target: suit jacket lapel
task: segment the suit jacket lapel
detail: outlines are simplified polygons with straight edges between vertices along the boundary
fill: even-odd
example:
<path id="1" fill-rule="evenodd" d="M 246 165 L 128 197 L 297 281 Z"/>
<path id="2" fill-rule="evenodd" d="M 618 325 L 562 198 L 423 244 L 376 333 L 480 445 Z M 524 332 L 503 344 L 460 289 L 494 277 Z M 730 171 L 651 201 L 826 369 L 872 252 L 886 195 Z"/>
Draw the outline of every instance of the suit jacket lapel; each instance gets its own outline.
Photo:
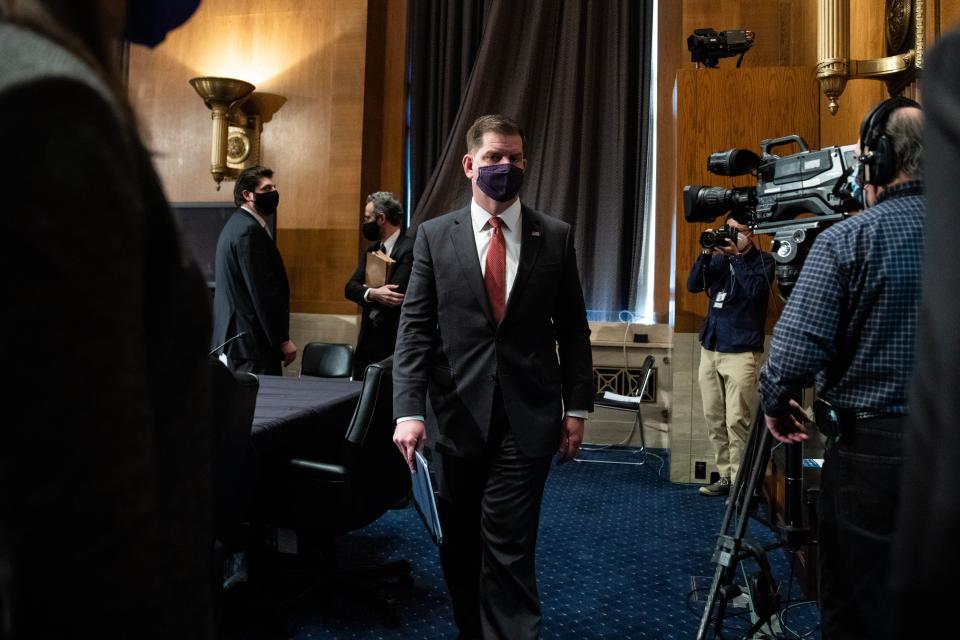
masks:
<path id="1" fill-rule="evenodd" d="M 473 229 L 470 208 L 469 206 L 458 212 L 452 221 L 451 238 L 454 250 L 465 280 L 481 306 L 488 321 L 492 326 L 496 326 L 492 314 L 484 285 L 482 272 L 477 255 L 477 247 Z"/>
<path id="2" fill-rule="evenodd" d="M 523 206 L 521 220 L 521 247 L 517 272 L 504 313 L 504 319 L 508 318 L 512 309 L 518 305 L 515 301 L 523 295 L 523 290 L 536 262 L 540 251 L 542 227 L 539 217 L 533 210 Z"/>

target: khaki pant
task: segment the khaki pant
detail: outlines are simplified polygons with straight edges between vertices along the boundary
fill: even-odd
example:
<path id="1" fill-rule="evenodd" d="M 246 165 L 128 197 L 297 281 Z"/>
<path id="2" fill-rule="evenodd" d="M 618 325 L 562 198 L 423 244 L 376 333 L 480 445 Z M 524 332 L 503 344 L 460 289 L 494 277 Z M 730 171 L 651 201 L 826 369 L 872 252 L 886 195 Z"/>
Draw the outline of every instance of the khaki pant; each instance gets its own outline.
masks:
<path id="1" fill-rule="evenodd" d="M 734 482 L 758 407 L 758 377 L 760 354 L 752 352 L 738 353 L 722 353 L 701 348 L 699 379 L 704 415 L 707 425 L 708 435 L 716 451 L 716 466 L 721 477 L 727 477 Z"/>

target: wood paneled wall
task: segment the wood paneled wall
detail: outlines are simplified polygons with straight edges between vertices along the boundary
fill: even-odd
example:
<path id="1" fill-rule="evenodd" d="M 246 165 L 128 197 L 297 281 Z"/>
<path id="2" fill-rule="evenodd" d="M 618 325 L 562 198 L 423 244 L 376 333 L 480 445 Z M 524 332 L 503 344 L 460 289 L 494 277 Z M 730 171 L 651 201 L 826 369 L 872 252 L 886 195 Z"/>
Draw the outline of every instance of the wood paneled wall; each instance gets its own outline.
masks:
<path id="1" fill-rule="evenodd" d="M 359 222 L 367 184 L 399 191 L 401 182 L 406 1 L 400 0 L 205 0 L 192 19 L 153 51 L 134 46 L 130 58 L 130 93 L 170 201 L 232 201 L 233 181 L 225 181 L 218 193 L 209 174 L 211 115 L 186 81 L 199 75 L 226 75 L 255 83 L 260 101 L 274 112 L 263 122 L 261 163 L 273 168 L 281 195 L 277 239 L 292 286 L 292 311 L 314 313 L 354 313 L 357 307 L 343 298 L 343 286 L 355 268 L 360 245 Z"/>
<path id="2" fill-rule="evenodd" d="M 714 70 L 681 70 L 677 79 L 677 195 L 678 201 L 677 224 L 675 308 L 675 330 L 679 332 L 697 332 L 706 316 L 708 298 L 702 293 L 690 294 L 686 288 L 687 275 L 700 250 L 698 239 L 703 230 L 723 223 L 722 217 L 711 223 L 689 224 L 683 219 L 682 190 L 684 185 L 708 185 L 726 187 L 756 185 L 756 180 L 750 176 L 727 178 L 707 173 L 707 155 L 734 147 L 747 148 L 759 153 L 758 145 L 761 139 L 798 134 L 813 148 L 819 147 L 818 114 L 815 73 L 811 67 L 755 67 L 750 69 Z M 796 146 L 781 147 L 783 154 L 799 151 Z M 769 248 L 769 238 L 761 236 L 761 244 Z"/>

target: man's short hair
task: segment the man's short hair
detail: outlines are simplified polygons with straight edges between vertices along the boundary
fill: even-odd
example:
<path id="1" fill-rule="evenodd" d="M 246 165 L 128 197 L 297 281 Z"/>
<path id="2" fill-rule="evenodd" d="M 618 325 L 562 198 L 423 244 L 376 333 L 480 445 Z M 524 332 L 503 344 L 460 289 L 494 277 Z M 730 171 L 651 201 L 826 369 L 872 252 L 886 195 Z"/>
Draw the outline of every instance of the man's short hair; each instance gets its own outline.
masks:
<path id="1" fill-rule="evenodd" d="M 257 165 L 244 170 L 237 178 L 234 187 L 234 201 L 236 206 L 241 206 L 245 201 L 242 194 L 243 191 L 255 191 L 259 183 L 261 178 L 273 178 L 273 171 L 266 167 Z"/>
<path id="2" fill-rule="evenodd" d="M 921 160 L 923 145 L 922 118 L 915 117 L 915 114 L 907 114 L 904 109 L 898 109 L 891 115 L 886 127 L 886 133 L 892 141 L 897 164 L 896 173 L 902 172 L 911 177 L 918 178 L 921 174 Z"/>
<path id="3" fill-rule="evenodd" d="M 467 151 L 472 154 L 483 145 L 483 135 L 489 131 L 503 135 L 519 135 L 525 151 L 525 136 L 518 123 L 511 118 L 500 114 L 483 115 L 476 119 L 467 132 L 466 137 Z"/>
<path id="4" fill-rule="evenodd" d="M 375 192 L 367 196 L 367 202 L 373 204 L 374 210 L 377 213 L 383 214 L 389 223 L 396 226 L 400 226 L 403 215 L 403 210 L 400 203 L 391 192 Z"/>

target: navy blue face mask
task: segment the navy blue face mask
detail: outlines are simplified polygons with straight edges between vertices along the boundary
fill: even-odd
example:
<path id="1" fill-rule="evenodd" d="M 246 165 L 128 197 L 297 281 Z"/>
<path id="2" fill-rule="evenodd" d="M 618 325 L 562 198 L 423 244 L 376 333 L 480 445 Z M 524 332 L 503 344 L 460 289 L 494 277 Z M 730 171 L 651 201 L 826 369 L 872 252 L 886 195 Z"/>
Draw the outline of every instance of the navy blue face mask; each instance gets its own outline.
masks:
<path id="1" fill-rule="evenodd" d="M 127 7 L 126 29 L 124 37 L 132 43 L 154 47 L 164 40 L 166 34 L 184 23 L 196 10 L 201 0 L 128 0 Z"/>
<path id="2" fill-rule="evenodd" d="M 499 202 L 508 202 L 517 196 L 522 186 L 524 171 L 513 164 L 498 164 L 479 167 L 477 179 L 477 185 L 487 196 Z"/>

